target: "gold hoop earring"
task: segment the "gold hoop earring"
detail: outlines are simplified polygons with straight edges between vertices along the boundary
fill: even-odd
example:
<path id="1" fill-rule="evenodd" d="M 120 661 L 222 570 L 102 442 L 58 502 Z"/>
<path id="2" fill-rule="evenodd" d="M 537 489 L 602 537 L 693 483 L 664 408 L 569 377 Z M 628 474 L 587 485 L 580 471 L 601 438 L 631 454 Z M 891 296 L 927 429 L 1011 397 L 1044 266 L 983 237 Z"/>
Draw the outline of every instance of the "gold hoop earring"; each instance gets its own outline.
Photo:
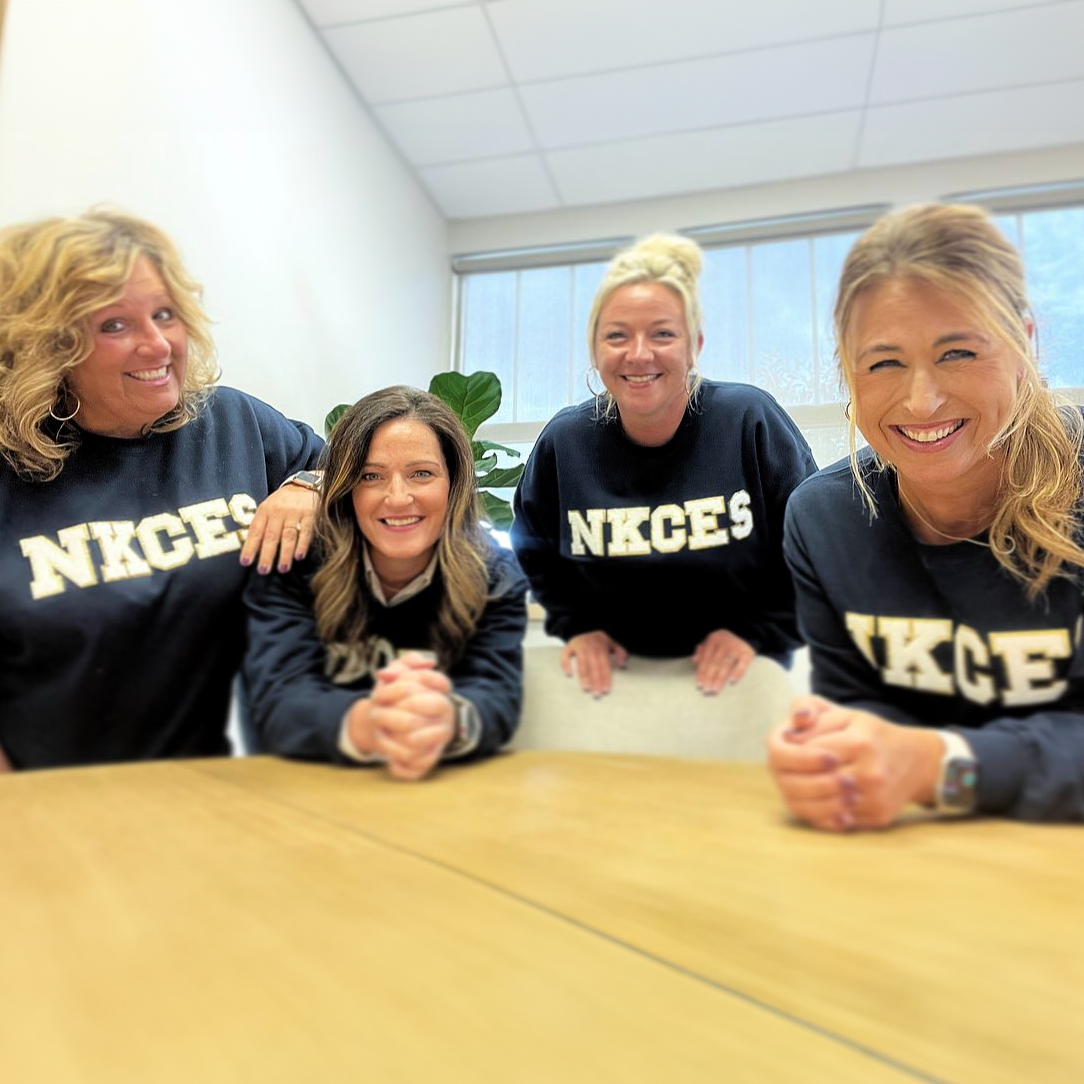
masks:
<path id="1" fill-rule="evenodd" d="M 50 408 L 49 412 L 49 416 L 59 423 L 64 424 L 74 419 L 81 408 L 81 402 L 76 396 L 76 404 L 74 409 L 70 415 L 66 416 L 58 416 L 55 412 L 54 408 Z"/>
<path id="2" fill-rule="evenodd" d="M 845 405 L 844 409 L 844 413 L 845 417 L 848 421 L 852 420 L 851 415 L 851 411 L 852 401 L 849 399 Z"/>
<path id="3" fill-rule="evenodd" d="M 607 392 L 604 386 L 597 391 L 592 385 L 592 377 L 597 374 L 597 370 L 593 366 L 588 369 L 586 376 L 586 385 L 589 392 L 596 399 Z"/>

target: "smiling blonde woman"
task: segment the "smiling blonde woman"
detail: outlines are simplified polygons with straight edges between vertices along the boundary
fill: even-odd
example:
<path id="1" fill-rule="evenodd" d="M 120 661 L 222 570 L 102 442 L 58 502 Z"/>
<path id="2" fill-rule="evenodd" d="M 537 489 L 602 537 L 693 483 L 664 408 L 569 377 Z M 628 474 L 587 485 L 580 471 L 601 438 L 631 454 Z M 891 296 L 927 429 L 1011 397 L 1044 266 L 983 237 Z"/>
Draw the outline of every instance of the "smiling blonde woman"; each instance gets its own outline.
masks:
<path id="1" fill-rule="evenodd" d="M 547 424 L 535 446 L 516 494 L 512 541 L 535 596 L 547 612 L 546 630 L 567 642 L 561 660 L 567 674 L 575 668 L 584 691 L 599 697 L 611 689 L 613 667 L 623 667 L 629 655 L 690 659 L 690 678 L 709 696 L 742 678 L 756 653 L 786 660 L 797 643 L 792 586 L 781 556 L 784 506 L 794 487 L 816 469 L 811 453 L 793 422 L 769 394 L 750 385 L 703 380 L 696 364 L 703 344 L 697 282 L 703 260 L 698 245 L 682 237 L 657 235 L 617 255 L 599 286 L 587 327 L 594 374 L 604 387 L 592 400 L 563 410 Z"/>
<path id="2" fill-rule="evenodd" d="M 799 818 L 829 830 L 885 826 L 911 801 L 933 805 L 947 813 L 996 813 L 1029 820 L 1084 820 L 1084 552 L 1081 548 L 1081 411 L 1055 397 L 1042 380 L 1032 348 L 1034 329 L 1019 256 L 984 212 L 966 206 L 924 205 L 886 217 L 857 241 L 843 268 L 836 313 L 840 366 L 852 395 L 853 421 L 871 446 L 801 485 L 787 510 L 786 555 L 796 580 L 800 623 L 811 650 L 814 697 L 800 699 L 768 743 L 771 767 L 787 804 Z"/>

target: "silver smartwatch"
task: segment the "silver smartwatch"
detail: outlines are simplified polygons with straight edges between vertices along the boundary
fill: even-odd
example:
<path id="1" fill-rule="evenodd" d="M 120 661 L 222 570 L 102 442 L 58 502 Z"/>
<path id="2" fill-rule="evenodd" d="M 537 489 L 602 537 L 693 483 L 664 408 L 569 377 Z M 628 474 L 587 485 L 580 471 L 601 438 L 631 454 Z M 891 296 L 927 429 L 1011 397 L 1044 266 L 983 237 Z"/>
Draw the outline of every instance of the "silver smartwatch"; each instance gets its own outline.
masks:
<path id="1" fill-rule="evenodd" d="M 976 807 L 979 765 L 969 744 L 963 736 L 952 730 L 939 730 L 944 747 L 935 799 L 935 807 L 938 812 L 949 814 L 971 814 Z"/>
<path id="2" fill-rule="evenodd" d="M 322 487 L 323 475 L 322 471 L 301 470 L 288 477 L 282 482 L 280 487 L 291 484 L 300 486 L 319 493 Z"/>

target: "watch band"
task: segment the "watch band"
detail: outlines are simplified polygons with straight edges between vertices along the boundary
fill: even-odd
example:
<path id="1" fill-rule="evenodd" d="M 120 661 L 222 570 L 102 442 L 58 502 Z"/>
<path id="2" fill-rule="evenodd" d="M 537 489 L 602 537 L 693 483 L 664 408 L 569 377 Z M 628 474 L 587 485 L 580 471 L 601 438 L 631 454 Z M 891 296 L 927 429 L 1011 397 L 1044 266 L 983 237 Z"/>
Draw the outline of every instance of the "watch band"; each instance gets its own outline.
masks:
<path id="1" fill-rule="evenodd" d="M 300 486 L 316 492 L 320 492 L 322 488 L 323 472 L 319 471 L 301 470 L 286 478 L 279 487 L 291 484 Z"/>
<path id="2" fill-rule="evenodd" d="M 964 737 L 955 731 L 945 729 L 939 732 L 944 746 L 941 769 L 936 791 L 935 806 L 937 812 L 955 814 L 967 814 L 975 811 L 979 766 L 971 747 Z"/>

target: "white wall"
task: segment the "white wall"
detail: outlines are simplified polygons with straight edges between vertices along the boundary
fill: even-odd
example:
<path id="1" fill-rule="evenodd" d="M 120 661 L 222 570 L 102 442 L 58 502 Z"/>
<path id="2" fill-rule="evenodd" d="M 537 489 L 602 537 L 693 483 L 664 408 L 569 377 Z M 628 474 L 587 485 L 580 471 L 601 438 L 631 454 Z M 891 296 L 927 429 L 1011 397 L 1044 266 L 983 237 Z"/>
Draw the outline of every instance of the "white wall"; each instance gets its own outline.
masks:
<path id="1" fill-rule="evenodd" d="M 83 209 L 96 202 L 109 202 L 156 221 L 176 238 L 191 272 L 204 283 L 225 382 L 242 388 L 317 427 L 330 406 L 395 381 L 427 385 L 430 374 L 449 365 L 449 292 L 446 224 L 374 126 L 322 49 L 293 0 L 10 0 L 0 60 L 0 224 Z"/>
<path id="2" fill-rule="evenodd" d="M 663 199 L 635 201 L 521 215 L 451 221 L 449 228 L 450 252 L 460 254 L 615 237 L 637 236 L 656 231 L 729 223 L 883 203 L 897 206 L 939 198 L 963 192 L 1084 179 L 1084 143 L 1013 154 L 955 159 L 912 166 L 868 170 Z"/>

